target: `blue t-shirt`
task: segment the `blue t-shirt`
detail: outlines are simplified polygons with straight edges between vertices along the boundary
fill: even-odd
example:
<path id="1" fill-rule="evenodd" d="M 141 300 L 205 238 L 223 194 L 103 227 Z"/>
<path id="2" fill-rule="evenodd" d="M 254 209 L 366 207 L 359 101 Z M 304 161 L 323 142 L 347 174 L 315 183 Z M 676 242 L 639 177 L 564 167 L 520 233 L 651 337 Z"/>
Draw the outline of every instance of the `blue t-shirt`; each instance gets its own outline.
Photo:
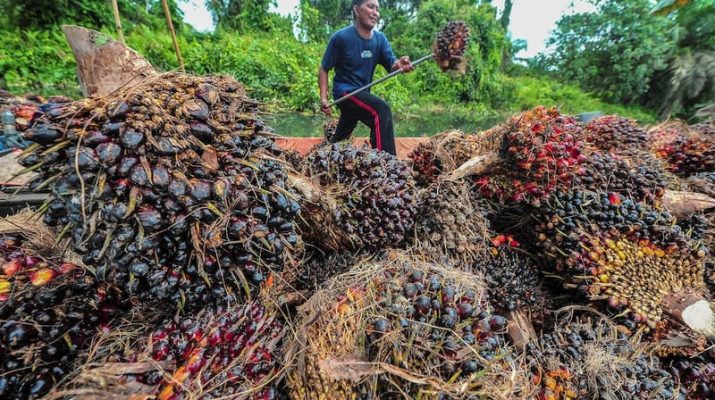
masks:
<path id="1" fill-rule="evenodd" d="M 321 63 L 322 68 L 327 72 L 335 67 L 335 75 L 333 81 L 333 98 L 336 99 L 349 92 L 371 83 L 376 66 L 380 64 L 389 72 L 396 59 L 388 41 L 383 33 L 374 30 L 371 39 L 363 39 L 354 26 L 349 26 L 334 33 L 329 41 Z"/>

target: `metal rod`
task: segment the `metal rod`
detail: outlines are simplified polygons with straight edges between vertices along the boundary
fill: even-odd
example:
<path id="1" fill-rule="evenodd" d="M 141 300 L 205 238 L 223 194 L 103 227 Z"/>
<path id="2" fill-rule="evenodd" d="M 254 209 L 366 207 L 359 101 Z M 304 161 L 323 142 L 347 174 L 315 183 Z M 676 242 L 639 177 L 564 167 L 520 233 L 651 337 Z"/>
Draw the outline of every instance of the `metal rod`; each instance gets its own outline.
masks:
<path id="1" fill-rule="evenodd" d="M 173 24 L 171 15 L 170 10 L 168 6 L 167 0 L 161 0 L 169 28 L 173 43 L 174 48 L 176 53 L 178 62 L 179 62 L 179 67 L 182 72 L 185 72 L 184 63 L 180 50 L 177 39 Z"/>
<path id="2" fill-rule="evenodd" d="M 398 69 L 369 84 L 359 88 L 352 92 L 330 103 L 329 108 L 339 103 L 348 99 L 361 92 L 387 80 L 401 73 L 402 73 L 402 69 Z M 420 64 L 434 57 L 434 54 L 430 54 L 420 58 L 412 63 L 412 66 L 415 67 Z"/>
<path id="3" fill-rule="evenodd" d="M 117 0 L 111 0 L 114 17 L 115 27 L 118 33 L 119 39 L 122 43 L 125 43 L 125 40 L 122 28 L 120 17 Z"/>

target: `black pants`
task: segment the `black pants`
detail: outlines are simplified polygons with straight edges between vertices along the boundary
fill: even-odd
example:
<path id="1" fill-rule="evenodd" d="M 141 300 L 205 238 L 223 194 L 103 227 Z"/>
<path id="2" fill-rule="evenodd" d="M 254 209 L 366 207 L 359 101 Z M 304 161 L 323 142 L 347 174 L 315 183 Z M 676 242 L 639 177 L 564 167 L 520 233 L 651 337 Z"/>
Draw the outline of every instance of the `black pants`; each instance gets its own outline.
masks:
<path id="1" fill-rule="evenodd" d="M 337 128 L 331 141 L 334 143 L 347 139 L 352 133 L 355 128 L 358 121 L 362 122 L 370 128 L 370 141 L 373 148 L 387 152 L 393 155 L 396 155 L 393 127 L 393 121 L 391 109 L 386 102 L 378 97 L 367 92 L 362 92 L 338 104 L 341 113 Z"/>

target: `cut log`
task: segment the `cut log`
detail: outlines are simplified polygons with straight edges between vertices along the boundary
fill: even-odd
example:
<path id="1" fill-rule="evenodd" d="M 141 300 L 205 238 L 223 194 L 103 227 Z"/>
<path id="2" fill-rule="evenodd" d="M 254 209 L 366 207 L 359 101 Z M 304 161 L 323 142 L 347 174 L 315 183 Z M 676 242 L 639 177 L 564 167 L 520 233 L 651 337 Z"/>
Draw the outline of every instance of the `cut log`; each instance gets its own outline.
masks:
<path id="1" fill-rule="evenodd" d="M 471 175 L 475 175 L 483 173 L 495 167 L 499 162 L 499 158 L 497 152 L 491 152 L 489 153 L 483 154 L 472 158 L 464 163 L 450 174 L 447 179 L 452 180 L 456 180 Z"/>
<path id="2" fill-rule="evenodd" d="M 715 313 L 712 306 L 701 294 L 694 290 L 690 289 L 685 289 L 664 297 L 663 304 L 667 313 L 674 318 L 696 332 L 710 337 L 715 336 Z"/>
<path id="3" fill-rule="evenodd" d="M 686 217 L 696 212 L 705 210 L 715 208 L 715 199 L 702 193 L 679 191 L 675 191 L 667 190 L 663 199 L 663 207 L 677 217 Z"/>
<path id="4" fill-rule="evenodd" d="M 82 91 L 85 97 L 99 97 L 104 96 L 122 87 L 157 73 L 151 64 L 134 50 L 102 33 L 77 26 L 63 25 L 62 29 L 75 57 L 77 64 L 77 73 Z"/>

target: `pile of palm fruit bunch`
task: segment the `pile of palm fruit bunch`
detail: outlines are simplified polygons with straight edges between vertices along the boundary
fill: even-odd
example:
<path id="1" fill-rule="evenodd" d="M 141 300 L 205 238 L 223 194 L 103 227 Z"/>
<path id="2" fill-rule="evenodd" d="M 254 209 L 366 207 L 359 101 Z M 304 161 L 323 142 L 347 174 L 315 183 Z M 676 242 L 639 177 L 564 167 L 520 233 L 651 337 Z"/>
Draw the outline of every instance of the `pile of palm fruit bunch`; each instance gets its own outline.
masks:
<path id="1" fill-rule="evenodd" d="M 622 157 L 615 154 L 594 152 L 589 154 L 587 159 L 582 164 L 582 172 L 574 178 L 574 186 L 584 190 L 613 192 L 640 202 L 656 206 L 660 205 L 670 182 L 673 178 L 663 170 L 634 158 Z"/>
<path id="2" fill-rule="evenodd" d="M 588 143 L 594 146 L 598 150 L 620 154 L 626 154 L 632 151 L 641 151 L 648 148 L 649 134 L 632 119 L 620 117 L 616 115 L 607 115 L 595 119 L 587 123 L 584 128 L 584 140 Z"/>
<path id="3" fill-rule="evenodd" d="M 696 127 L 677 122 L 675 123 L 664 123 L 651 128 L 650 132 L 653 143 L 652 147 L 656 154 L 667 162 L 669 170 L 679 176 L 684 177 L 703 172 L 715 172 L 715 136 L 708 134 L 710 127 L 705 124 Z"/>
<path id="4" fill-rule="evenodd" d="M 633 321 L 649 329 L 655 328 L 657 323 L 677 310 L 670 309 L 665 302 L 678 292 L 693 291 L 697 297 L 706 293 L 704 279 L 704 263 L 710 251 L 700 242 L 689 238 L 668 212 L 654 209 L 613 192 L 609 193 L 573 190 L 555 192 L 537 213 L 538 222 L 531 233 L 533 242 L 550 261 L 555 273 L 565 279 L 568 285 L 577 288 L 592 301 L 606 301 L 609 306 L 626 314 Z"/>
<path id="5" fill-rule="evenodd" d="M 113 283 L 142 301 L 154 301 L 189 309 L 252 291 L 268 278 L 271 271 L 280 271 L 300 244 L 292 222 L 301 208 L 286 185 L 285 167 L 272 156 L 279 152 L 270 134 L 256 117 L 257 103 L 247 98 L 241 84 L 229 77 L 200 77 L 168 72 L 104 97 L 88 99 L 69 104 L 39 118 L 27 136 L 35 143 L 23 152 L 18 161 L 29 170 L 35 170 L 40 174 L 29 186 L 35 189 L 47 186 L 51 191 L 50 201 L 42 207 L 45 222 L 69 236 L 86 265 L 92 266 L 100 279 Z"/>
<path id="6" fill-rule="evenodd" d="M 528 350 L 531 360 L 535 361 L 531 367 L 535 382 L 541 387 L 535 398 L 547 400 L 566 400 L 590 398 L 607 399 L 687 399 L 678 382 L 678 378 L 656 357 L 648 355 L 646 346 L 631 341 L 629 336 L 619 330 L 611 321 L 587 315 L 562 317 L 557 321 L 553 330 L 541 334 L 537 342 L 530 345 Z"/>
<path id="7" fill-rule="evenodd" d="M 302 191 L 316 192 L 316 199 L 304 195 L 301 231 L 304 241 L 317 247 L 330 250 L 362 249 L 375 250 L 402 245 L 412 233 L 417 209 L 417 190 L 406 165 L 388 153 L 371 150 L 365 146 L 357 147 L 346 144 L 328 144 L 314 148 L 306 157 L 302 166 L 302 177 L 292 181 Z"/>
<path id="8" fill-rule="evenodd" d="M 419 144 L 408 156 L 411 161 L 413 171 L 418 185 L 427 186 L 436 181 L 440 175 L 453 171 L 471 158 L 490 150 L 494 142 L 488 138 L 494 138 L 496 130 L 480 135 L 470 135 L 460 131 L 452 130 L 432 136 L 428 141 Z"/>
<path id="9" fill-rule="evenodd" d="M 107 286 L 99 283 L 79 265 L 63 257 L 63 252 L 53 247 L 51 237 L 48 245 L 43 243 L 51 234 L 39 239 L 39 232 L 48 230 L 40 225 L 15 218 L 15 223 L 22 223 L 17 232 L 0 234 L 0 254 L 2 261 L 0 272 L 0 399 L 35 399 L 47 394 L 58 382 L 64 380 L 74 369 L 80 360 L 82 352 L 89 344 L 98 330 L 107 328 L 114 317 L 120 315 L 128 306 L 121 295 Z"/>
<path id="10" fill-rule="evenodd" d="M 477 199 L 472 199 L 469 186 L 465 180 L 452 181 L 448 180 L 439 180 L 419 192 L 418 201 L 418 213 L 415 230 L 415 245 L 432 258 L 466 266 L 470 266 L 479 259 L 489 255 L 489 241 L 488 222 L 485 216 L 486 212 Z"/>
<path id="11" fill-rule="evenodd" d="M 356 266 L 349 272 L 333 279 L 300 308 L 297 337 L 286 352 L 288 394 L 294 399 L 417 398 L 490 398 L 526 396 L 532 388 L 527 371 L 520 368 L 520 360 L 505 342 L 506 318 L 491 311 L 484 282 L 479 275 L 467 274 L 426 261 L 405 253 L 393 252 L 385 260 Z"/>
<path id="12" fill-rule="evenodd" d="M 498 161 L 475 176 L 476 188 L 482 195 L 501 203 L 522 203 L 537 206 L 554 190 L 570 187 L 575 176 L 581 169 L 581 164 L 586 158 L 581 154 L 582 144 L 579 138 L 582 136 L 582 128 L 573 117 L 563 115 L 555 108 L 538 107 L 513 117 L 498 131 L 503 133 L 498 143 Z"/>

